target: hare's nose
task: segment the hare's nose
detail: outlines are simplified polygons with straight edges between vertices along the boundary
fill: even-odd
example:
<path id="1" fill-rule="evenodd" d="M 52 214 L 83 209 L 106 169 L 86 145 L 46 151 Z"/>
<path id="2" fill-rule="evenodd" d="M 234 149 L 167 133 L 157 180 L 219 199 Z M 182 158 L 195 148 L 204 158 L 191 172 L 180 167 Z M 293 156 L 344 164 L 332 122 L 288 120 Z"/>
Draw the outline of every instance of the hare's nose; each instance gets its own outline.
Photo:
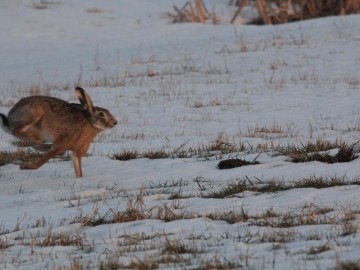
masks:
<path id="1" fill-rule="evenodd" d="M 117 125 L 118 122 L 115 120 L 113 122 L 114 127 L 116 125 Z"/>

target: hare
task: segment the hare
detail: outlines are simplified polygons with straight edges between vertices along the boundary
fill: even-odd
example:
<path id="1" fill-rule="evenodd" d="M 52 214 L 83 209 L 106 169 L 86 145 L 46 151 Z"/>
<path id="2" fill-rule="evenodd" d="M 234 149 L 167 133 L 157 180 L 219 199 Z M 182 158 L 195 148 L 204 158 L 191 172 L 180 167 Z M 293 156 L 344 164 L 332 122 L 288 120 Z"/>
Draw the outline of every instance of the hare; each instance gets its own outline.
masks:
<path id="1" fill-rule="evenodd" d="M 70 103 L 57 98 L 45 96 L 32 96 L 21 99 L 9 112 L 7 116 L 0 114 L 4 130 L 18 138 L 29 142 L 33 148 L 47 152 L 42 157 L 33 162 L 25 162 L 19 166 L 22 169 L 37 169 L 45 163 L 51 158 L 68 150 L 72 151 L 72 156 L 76 177 L 82 177 L 82 173 L 81 158 L 87 151 L 91 142 L 96 135 L 104 129 L 108 128 L 112 128 L 117 124 L 117 120 L 108 110 L 98 107 L 94 107 L 91 99 L 89 95 L 85 93 L 84 89 L 78 87 L 74 90 L 81 104 Z"/>

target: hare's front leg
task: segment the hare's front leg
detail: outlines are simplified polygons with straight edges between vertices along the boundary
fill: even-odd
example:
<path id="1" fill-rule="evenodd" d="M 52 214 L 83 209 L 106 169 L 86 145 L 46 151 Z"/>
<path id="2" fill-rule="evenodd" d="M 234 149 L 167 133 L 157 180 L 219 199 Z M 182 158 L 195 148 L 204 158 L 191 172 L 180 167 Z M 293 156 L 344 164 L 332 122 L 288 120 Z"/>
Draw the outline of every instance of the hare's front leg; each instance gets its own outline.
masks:
<path id="1" fill-rule="evenodd" d="M 82 168 L 81 161 L 82 155 L 78 153 L 76 153 L 74 152 L 72 156 L 73 163 L 75 170 L 76 177 L 80 177 L 84 176 L 82 174 Z"/>

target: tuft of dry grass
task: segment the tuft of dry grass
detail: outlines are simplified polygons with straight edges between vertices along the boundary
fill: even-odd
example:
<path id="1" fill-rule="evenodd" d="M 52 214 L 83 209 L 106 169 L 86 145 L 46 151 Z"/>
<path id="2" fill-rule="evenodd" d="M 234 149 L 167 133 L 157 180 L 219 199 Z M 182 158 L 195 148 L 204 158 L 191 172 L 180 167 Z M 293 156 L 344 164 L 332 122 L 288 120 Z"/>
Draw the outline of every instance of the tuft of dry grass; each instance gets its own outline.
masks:
<path id="1" fill-rule="evenodd" d="M 250 217 L 249 216 L 246 210 L 242 207 L 240 212 L 239 213 L 232 211 L 218 212 L 207 214 L 206 217 L 212 220 L 223 220 L 230 224 L 234 224 L 240 222 L 244 222 L 248 221 Z"/>
<path id="2" fill-rule="evenodd" d="M 272 138 L 284 138 L 292 135 L 293 130 L 292 130 L 291 126 L 284 127 L 278 123 L 274 122 L 272 125 L 268 126 L 267 125 L 263 126 L 256 125 L 255 127 L 248 127 L 247 132 L 242 136 L 253 138 L 263 138 L 267 139 Z"/>
<path id="3" fill-rule="evenodd" d="M 157 159 L 161 159 L 170 158 L 171 154 L 167 152 L 163 149 L 152 149 L 145 151 L 141 153 L 137 150 L 126 150 L 126 149 L 119 153 L 115 153 L 109 158 L 122 161 L 126 161 L 139 158 Z"/>
<path id="4" fill-rule="evenodd" d="M 32 6 L 32 8 L 40 10 L 47 9 L 51 8 L 51 7 L 56 5 L 60 5 L 62 3 L 59 1 L 45 0 L 41 0 L 38 2 L 33 1 Z"/>
<path id="5" fill-rule="evenodd" d="M 353 179 L 348 179 L 344 177 L 334 177 L 314 176 L 310 176 L 310 177 L 292 181 L 286 182 L 282 180 L 274 180 L 263 181 L 259 179 L 255 179 L 256 183 L 254 183 L 248 178 L 240 179 L 236 179 L 224 187 L 217 191 L 212 191 L 208 192 L 208 189 L 203 185 L 199 179 L 194 180 L 198 183 L 202 198 L 210 198 L 221 199 L 233 196 L 243 192 L 248 191 L 260 193 L 274 193 L 299 188 L 315 188 L 320 189 L 338 186 L 360 185 L 360 179 L 355 178 Z"/>
<path id="6" fill-rule="evenodd" d="M 304 178 L 300 180 L 297 180 L 293 182 L 293 187 L 296 188 L 315 188 L 319 189 L 332 187 L 336 186 L 355 185 L 360 185 L 360 179 L 355 179 L 349 180 L 344 177 L 331 177 L 315 176 L 311 176 L 308 178 Z"/>
<path id="7" fill-rule="evenodd" d="M 349 145 L 344 142 L 339 141 L 331 142 L 318 139 L 315 143 L 309 142 L 306 144 L 302 144 L 301 147 L 293 146 L 286 148 L 277 148 L 276 151 L 280 152 L 280 153 L 290 157 L 291 161 L 295 163 L 304 162 L 318 161 L 331 164 L 341 162 L 349 162 L 358 159 L 354 151 L 354 147 L 359 142 Z M 338 149 L 338 153 L 334 155 L 329 155 L 328 151 L 333 149 Z"/>
<path id="8" fill-rule="evenodd" d="M 250 216 L 248 222 L 250 225 L 266 227 L 277 228 L 292 228 L 297 226 L 310 225 L 333 224 L 337 224 L 342 221 L 339 219 L 334 217 L 330 217 L 326 215 L 326 214 L 335 210 L 332 208 L 322 208 L 312 204 L 306 204 L 303 208 L 300 213 L 287 212 L 283 213 L 279 212 L 276 212 L 272 209 L 266 210 L 263 214 L 255 216 Z"/>
<path id="9" fill-rule="evenodd" d="M 341 261 L 337 262 L 337 263 L 334 269 L 337 270 L 359 270 L 360 268 L 360 260 L 355 261 L 351 261 L 349 260 L 347 261 Z"/>
<path id="10" fill-rule="evenodd" d="M 92 212 L 88 214 L 84 214 L 80 210 L 78 215 L 73 219 L 72 223 L 80 223 L 84 226 L 97 226 L 105 224 L 117 223 L 128 222 L 139 220 L 143 220 L 149 218 L 149 214 L 144 211 L 143 206 L 143 198 L 139 197 L 134 204 L 132 199 L 128 199 L 127 207 L 124 211 L 120 211 L 114 208 L 109 207 L 107 211 L 102 215 L 99 211 L 99 207 L 97 206 L 94 207 Z"/>
<path id="11" fill-rule="evenodd" d="M 0 250 L 4 250 L 11 246 L 9 242 L 5 239 L 5 240 L 0 238 Z"/>
<path id="12" fill-rule="evenodd" d="M 283 243 L 281 244 L 288 243 L 294 241 L 296 234 L 294 230 L 293 229 L 289 229 L 287 230 L 283 230 L 279 231 L 269 230 L 262 233 L 258 236 L 258 238 L 257 242 L 262 243 Z"/>
<path id="13" fill-rule="evenodd" d="M 306 253 L 309 255 L 315 255 L 331 250 L 331 248 L 328 243 L 326 243 L 318 246 L 314 246 L 310 248 L 310 250 Z"/>
<path id="14" fill-rule="evenodd" d="M 195 247 L 191 248 L 189 247 L 181 241 L 177 239 L 170 240 L 165 233 L 164 237 L 165 239 L 165 243 L 163 248 L 162 251 L 163 254 L 173 255 L 188 254 L 197 254 L 198 252 L 197 248 Z"/>
<path id="15" fill-rule="evenodd" d="M 126 265 L 123 264 L 118 261 L 118 259 L 113 259 L 111 260 L 107 260 L 101 261 L 99 266 L 99 270 L 112 270 L 125 269 L 127 268 Z"/>
<path id="16" fill-rule="evenodd" d="M 20 97 L 24 94 L 22 93 L 26 93 L 29 95 L 50 95 L 50 91 L 53 90 L 68 90 L 73 88 L 73 86 L 69 82 L 65 83 L 55 82 L 47 82 L 40 79 L 39 82 L 24 84 L 16 86 L 14 86 L 15 90 L 14 92 L 19 94 Z"/>
<path id="17" fill-rule="evenodd" d="M 233 269 L 242 269 L 243 267 L 244 266 L 240 263 L 226 260 L 221 260 L 217 257 L 215 257 L 211 259 L 206 259 L 201 262 L 201 267 L 197 269 L 205 270 L 210 269 L 226 270 Z"/>
<path id="18" fill-rule="evenodd" d="M 111 159 L 125 161 L 133 159 L 142 158 L 154 159 L 177 158 L 190 158 L 195 156 L 199 158 L 209 159 L 210 158 L 214 158 L 219 159 L 223 157 L 223 155 L 238 152 L 245 151 L 245 144 L 241 142 L 238 144 L 231 143 L 229 139 L 221 132 L 215 139 L 211 141 L 207 144 L 201 144 L 197 146 L 193 147 L 185 147 L 188 141 L 173 149 L 168 151 L 163 147 L 156 149 L 152 149 L 141 151 L 134 149 L 131 150 L 125 149 L 120 152 L 112 154 L 110 157 Z"/>
<path id="19" fill-rule="evenodd" d="M 134 159 L 136 159 L 140 156 L 138 151 L 136 150 L 128 150 L 124 149 L 122 152 L 113 154 L 111 157 L 113 159 L 122 161 L 126 161 Z"/>
<path id="20" fill-rule="evenodd" d="M 355 14 L 360 12 L 360 3 L 356 0 L 346 0 L 342 1 L 332 0 L 292 0 L 294 1 L 257 0 L 255 5 L 260 15 L 259 19 L 253 21 L 253 23 L 262 24 L 278 24 L 301 20 L 320 17 L 341 15 L 350 14 Z"/>
<path id="21" fill-rule="evenodd" d="M 86 9 L 86 12 L 92 14 L 98 14 L 104 12 L 101 8 L 97 8 L 93 7 L 95 8 L 90 8 Z"/>
<path id="22" fill-rule="evenodd" d="M 144 198 L 147 192 L 143 186 L 135 199 L 133 198 L 128 199 L 126 210 L 121 211 L 116 208 L 109 207 L 105 213 L 101 213 L 98 205 L 96 203 L 91 213 L 86 214 L 79 208 L 78 214 L 72 221 L 72 223 L 80 223 L 84 226 L 97 226 L 105 224 L 120 223 L 149 219 L 158 219 L 167 222 L 182 219 L 187 219 L 192 217 L 192 215 L 181 210 L 183 207 L 175 200 L 170 206 L 167 204 L 155 205 L 148 209 L 145 207 Z"/>
<path id="23" fill-rule="evenodd" d="M 90 246 L 91 245 L 87 242 L 85 234 L 83 235 L 66 233 L 68 234 L 54 234 L 50 227 L 50 229 L 46 237 L 42 238 L 35 239 L 35 240 L 30 242 L 29 244 L 33 246 L 45 247 L 62 246 L 75 246 L 81 249 L 82 250 L 84 250 Z"/>
<path id="24" fill-rule="evenodd" d="M 213 191 L 207 194 L 202 194 L 202 197 L 205 198 L 212 198 L 221 199 L 246 191 L 249 187 L 247 183 L 247 179 L 243 179 L 245 180 L 238 180 L 234 182 L 229 184 L 220 190 L 218 191 Z"/>
<path id="25" fill-rule="evenodd" d="M 219 20 L 216 14 L 215 9 L 212 14 L 208 12 L 204 3 L 202 0 L 189 0 L 180 8 L 174 5 L 173 6 L 175 12 L 174 13 L 168 12 L 167 11 L 166 16 L 170 18 L 172 21 L 172 23 L 179 23 L 190 22 L 205 23 L 210 19 L 213 24 L 217 24 Z"/>
<path id="26" fill-rule="evenodd" d="M 146 151 L 143 155 L 144 158 L 153 159 L 160 159 L 169 158 L 170 156 L 169 152 L 168 154 L 164 149 L 154 149 Z"/>

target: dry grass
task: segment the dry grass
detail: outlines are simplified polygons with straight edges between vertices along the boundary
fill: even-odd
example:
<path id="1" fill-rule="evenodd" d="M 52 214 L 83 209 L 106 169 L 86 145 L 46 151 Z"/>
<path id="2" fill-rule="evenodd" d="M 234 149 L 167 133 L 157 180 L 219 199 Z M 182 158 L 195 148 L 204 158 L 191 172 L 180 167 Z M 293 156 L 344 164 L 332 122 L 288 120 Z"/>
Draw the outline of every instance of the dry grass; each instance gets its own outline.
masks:
<path id="1" fill-rule="evenodd" d="M 201 0 L 189 0 L 180 8 L 173 4 L 174 13 L 169 12 L 165 15 L 171 19 L 172 23 L 182 23 L 186 22 L 199 23 L 203 23 L 210 22 L 213 24 L 218 24 L 219 20 L 214 9 L 212 13 L 209 13 L 203 1 Z"/>
<path id="2" fill-rule="evenodd" d="M 99 204 L 95 204 L 91 213 L 85 214 L 79 207 L 77 216 L 72 221 L 72 223 L 80 223 L 84 226 L 97 226 L 105 224 L 120 223 L 149 219 L 158 219 L 167 222 L 173 221 L 175 220 L 192 218 L 192 215 L 181 210 L 183 207 L 177 203 L 175 198 L 173 203 L 169 205 L 165 203 L 165 204 L 156 205 L 149 208 L 145 208 L 144 198 L 147 192 L 143 186 L 135 199 L 133 198 L 128 199 L 126 209 L 122 211 L 114 207 L 108 207 L 108 210 L 104 213 L 100 212 Z"/>
<path id="3" fill-rule="evenodd" d="M 29 150 L 18 150 L 13 152 L 11 151 L 0 151 L 0 166 L 3 166 L 7 164 L 15 164 L 22 163 L 22 162 L 36 159 L 42 156 L 42 154 L 38 152 L 36 152 Z"/>
<path id="4" fill-rule="evenodd" d="M 142 158 L 154 159 L 175 158 L 189 158 L 194 157 L 208 159 L 214 157 L 218 159 L 222 158 L 224 155 L 244 151 L 245 149 L 245 144 L 241 142 L 238 144 L 231 143 L 229 139 L 221 132 L 215 139 L 206 144 L 201 144 L 197 146 L 193 147 L 186 147 L 187 142 L 186 142 L 175 148 L 171 150 L 168 150 L 164 147 L 157 149 L 150 149 L 142 151 L 135 149 L 130 150 L 126 149 L 122 150 L 121 152 L 115 153 L 110 156 L 111 159 L 125 161 L 133 159 Z"/>
<path id="5" fill-rule="evenodd" d="M 256 0 L 256 7 L 261 17 L 252 23 L 263 24 L 278 24 L 320 17 L 341 15 L 350 14 L 355 14 L 360 12 L 360 3 L 356 0 L 346 0 L 342 1 L 332 0 L 296 0 L 290 1 L 260 0 Z"/>
<path id="6" fill-rule="evenodd" d="M 352 261 L 348 260 L 346 261 L 338 261 L 334 269 L 337 270 L 359 270 L 360 268 L 360 260 L 358 260 Z"/>
<path id="7" fill-rule="evenodd" d="M 14 92 L 19 94 L 16 96 L 23 96 L 25 92 L 28 95 L 50 95 L 50 91 L 52 90 L 56 90 L 65 91 L 73 88 L 71 84 L 68 82 L 64 83 L 56 82 L 51 82 L 43 81 L 43 79 L 41 79 L 37 82 L 31 83 L 14 86 L 15 89 Z"/>
<path id="8" fill-rule="evenodd" d="M 258 0 L 250 2 L 246 0 L 235 1 L 239 7 L 232 18 L 231 17 L 230 23 L 234 23 L 236 19 L 240 14 L 243 7 L 247 5 L 251 5 L 255 7 L 259 13 L 259 17 L 249 22 L 252 24 L 279 24 L 302 20 L 310 19 L 319 17 L 343 15 L 360 13 L 360 3 L 356 0 L 345 0 L 341 1 L 335 0 L 294 0 L 290 1 L 268 0 Z M 220 21 L 215 11 L 209 13 L 203 1 L 201 0 L 191 0 L 186 2 L 181 8 L 173 4 L 174 13 L 168 12 L 165 14 L 170 19 L 172 23 L 181 23 L 188 22 L 205 23 L 210 22 L 217 25 Z"/>
<path id="9" fill-rule="evenodd" d="M 173 234 L 160 233 L 156 232 L 148 234 L 143 233 L 116 235 L 117 251 L 110 251 L 104 256 L 93 262 L 72 259 L 72 269 L 85 269 L 93 267 L 100 269 L 157 269 L 163 267 L 173 267 L 186 268 L 190 266 L 200 269 L 231 269 L 249 264 L 245 257 L 250 255 L 243 254 L 240 260 L 219 259 L 216 255 L 211 258 L 201 256 L 209 250 L 229 239 L 246 244 L 271 243 L 274 250 L 283 249 L 286 244 L 295 241 L 313 241 L 307 250 L 302 251 L 305 255 L 314 256 L 330 250 L 332 246 L 324 241 L 316 242 L 330 236 L 320 234 L 315 231 L 311 235 L 298 233 L 295 227 L 310 225 L 330 225 L 334 227 L 333 233 L 343 237 L 357 233 L 358 227 L 356 222 L 359 212 L 355 206 L 346 206 L 342 209 L 336 206 L 333 208 L 320 206 L 310 203 L 305 205 L 300 209 L 284 212 L 270 208 L 259 214 L 251 214 L 243 207 L 230 210 L 216 211 L 208 213 L 202 212 L 193 213 L 185 211 L 175 203 L 170 206 L 163 202 L 149 208 L 146 204 L 147 200 L 146 196 L 152 196 L 162 190 L 168 190 L 175 187 L 186 187 L 190 183 L 183 180 L 176 181 L 172 180 L 159 183 L 152 183 L 147 187 L 141 187 L 136 195 L 132 195 L 128 200 L 126 208 L 122 210 L 109 207 L 103 214 L 99 213 L 105 209 L 96 202 L 93 211 L 87 214 L 78 207 L 78 214 L 70 223 L 81 223 L 82 230 L 86 230 L 86 226 L 100 226 L 105 224 L 129 222 L 139 220 L 149 220 L 154 219 L 168 222 L 191 218 L 206 218 L 206 222 L 225 221 L 228 225 L 238 224 L 239 233 L 235 235 L 229 229 L 219 236 L 195 235 L 190 234 L 188 238 L 180 238 Z M 85 234 L 73 233 L 54 234 L 50 228 L 46 236 L 34 235 L 33 239 L 20 238 L 16 241 L 26 246 L 36 247 L 73 246 L 85 252 L 94 248 L 95 243 L 89 242 Z M 298 187 L 293 183 L 286 183 L 282 181 L 275 181 L 264 182 L 247 179 L 242 181 L 234 182 L 220 191 L 217 196 L 198 198 L 205 200 L 212 198 L 222 199 L 245 190 L 257 192 L 276 192 Z M 0 241 L 0 250 L 4 250 L 13 245 L 13 241 Z M 343 178 L 329 182 L 336 184 L 354 183 Z M 49 225 L 44 219 L 39 219 L 36 223 L 39 227 Z M 321 187 L 325 187 L 325 179 L 312 178 L 314 182 L 321 182 Z M 142 256 L 136 257 L 142 252 L 150 252 Z M 243 231 L 248 227 L 256 230 Z M 315 186 L 307 180 L 309 187 Z M 130 258 L 124 261 L 123 257 Z M 105 200 L 103 205 L 108 205 Z"/>
<path id="10" fill-rule="evenodd" d="M 118 259 L 110 259 L 112 260 L 107 260 L 101 261 L 99 266 L 99 270 L 111 270 L 126 269 L 130 269 L 127 266 L 119 262 Z"/>
<path id="11" fill-rule="evenodd" d="M 7 150 L 0 151 L 0 166 L 3 166 L 7 164 L 20 164 L 28 161 L 35 160 L 43 156 L 43 152 L 33 151 L 35 150 L 29 149 L 19 149 L 15 151 L 5 151 Z M 56 156 L 57 159 L 63 161 L 68 161 L 72 158 L 68 152 L 63 153 L 63 154 Z M 22 145 L 22 147 L 24 146 L 26 145 Z"/>
<path id="12" fill-rule="evenodd" d="M 293 131 L 290 126 L 288 127 L 284 127 L 278 123 L 274 122 L 272 125 L 268 126 L 267 125 L 263 126 L 259 126 L 258 124 L 254 127 L 248 127 L 247 132 L 243 134 L 243 136 L 251 138 L 262 138 L 266 139 L 281 138 L 292 136 Z"/>
<path id="13" fill-rule="evenodd" d="M 143 208 L 143 201 L 141 196 L 134 204 L 132 199 L 129 199 L 127 207 L 124 211 L 119 211 L 118 209 L 109 207 L 105 213 L 100 213 L 98 205 L 95 205 L 91 213 L 85 215 L 80 208 L 78 214 L 72 221 L 72 223 L 80 223 L 84 226 L 97 226 L 105 224 L 117 223 L 128 222 L 139 220 L 143 220 L 149 218 L 150 216 Z"/>
<path id="14" fill-rule="evenodd" d="M 293 187 L 296 188 L 318 188 L 316 189 L 327 188 L 336 186 L 355 185 L 360 185 L 360 179 L 353 179 L 349 180 L 344 177 L 332 177 L 312 176 L 308 177 L 310 178 L 306 178 L 299 180 L 297 180 L 293 182 Z"/>
<path id="15" fill-rule="evenodd" d="M 198 254 L 199 252 L 199 250 L 195 247 L 191 248 L 189 247 L 181 241 L 177 239 L 170 240 L 167 236 L 168 235 L 164 235 L 165 241 L 164 248 L 163 246 L 162 253 L 165 254 L 171 255 L 188 254 Z"/>
<path id="16" fill-rule="evenodd" d="M 331 250 L 331 248 L 328 243 L 323 244 L 318 246 L 315 246 L 311 247 L 308 253 L 308 255 L 314 255 L 318 254 Z"/>
<path id="17" fill-rule="evenodd" d="M 93 7 L 95 8 L 90 8 L 86 9 L 86 12 L 92 14 L 97 14 L 105 12 L 100 8 L 97 8 Z"/>
<path id="18" fill-rule="evenodd" d="M 153 159 L 159 159 L 168 158 L 170 155 L 163 149 L 153 149 L 155 150 L 150 150 L 146 151 L 143 155 L 144 158 Z"/>
<path id="19" fill-rule="evenodd" d="M 310 225 L 332 224 L 336 224 L 340 221 L 338 219 L 326 216 L 326 212 L 330 212 L 334 209 L 325 209 L 319 208 L 313 205 L 305 205 L 300 213 L 278 213 L 276 217 L 269 217 L 265 215 L 250 217 L 249 222 L 252 225 L 269 227 L 274 228 L 291 228 L 299 226 Z"/>
<path id="20" fill-rule="evenodd" d="M 122 151 L 123 152 L 113 154 L 111 157 L 113 159 L 122 161 L 126 161 L 139 158 L 157 159 L 161 159 L 168 158 L 172 157 L 171 153 L 166 152 L 164 149 L 153 149 L 147 150 L 143 152 L 139 152 L 138 150 L 126 150 L 126 149 Z"/>
<path id="21" fill-rule="evenodd" d="M 360 179 L 355 178 L 353 179 L 348 179 L 345 177 L 331 177 L 315 176 L 311 176 L 300 180 L 287 181 L 286 183 L 284 180 L 273 180 L 263 181 L 259 179 L 255 178 L 254 180 L 250 180 L 247 176 L 243 179 L 236 179 L 229 183 L 224 187 L 217 191 L 210 190 L 204 186 L 200 182 L 198 183 L 201 193 L 201 197 L 206 198 L 214 198 L 221 199 L 229 197 L 248 191 L 260 193 L 273 193 L 285 191 L 292 189 L 301 188 L 312 188 L 321 189 L 333 187 L 337 186 L 341 186 L 360 185 Z"/>
<path id="22" fill-rule="evenodd" d="M 201 263 L 201 267 L 197 268 L 201 270 L 214 269 L 223 270 L 236 269 L 240 269 L 243 267 L 241 263 L 229 261 L 224 260 L 226 261 L 221 260 L 217 257 L 215 257 L 215 258 L 203 260 Z"/>
<path id="23" fill-rule="evenodd" d="M 349 145 L 343 142 L 336 140 L 335 142 L 331 142 L 319 139 L 315 143 L 309 142 L 306 144 L 302 144 L 301 147 L 294 146 L 290 146 L 286 148 L 279 147 L 275 150 L 284 155 L 289 156 L 292 162 L 296 163 L 303 162 L 318 161 L 331 164 L 341 162 L 349 162 L 355 160 L 357 157 L 354 151 L 354 147 L 358 142 Z M 328 151 L 333 149 L 338 149 L 338 153 L 334 155 L 329 155 Z"/>
<path id="24" fill-rule="evenodd" d="M 88 244 L 86 240 L 86 236 L 84 235 L 74 234 L 76 235 L 69 234 L 59 235 L 55 235 L 50 231 L 47 236 L 43 239 L 38 239 L 32 243 L 30 244 L 32 245 L 42 247 L 63 246 L 75 246 L 83 250 L 86 250 L 84 249 L 90 245 Z"/>
<path id="25" fill-rule="evenodd" d="M 4 240 L 0 238 L 0 250 L 4 250 L 10 247 L 11 246 L 9 242 L 6 240 Z"/>
<path id="26" fill-rule="evenodd" d="M 120 207 L 109 206 L 106 210 L 107 200 L 100 201 L 106 206 L 101 208 L 96 202 L 92 212 L 86 213 L 79 210 L 76 217 L 70 222 L 78 222 L 83 225 L 82 230 L 86 231 L 88 226 L 99 226 L 107 224 L 104 228 L 120 228 L 116 233 L 116 237 L 127 228 L 136 229 L 132 224 L 118 224 L 111 226 L 110 223 L 120 223 L 133 222 L 137 224 L 152 222 L 156 219 L 160 223 L 195 217 L 207 223 L 208 227 L 219 224 L 230 231 L 218 236 L 212 236 L 205 232 L 202 237 L 210 237 L 201 243 L 207 250 L 216 250 L 217 245 L 229 245 L 224 239 L 231 238 L 226 234 L 239 233 L 236 248 L 244 243 L 271 243 L 288 253 L 288 248 L 280 245 L 302 238 L 293 227 L 307 225 L 336 224 L 332 228 L 343 236 L 351 235 L 357 232 L 356 209 L 346 209 L 340 214 L 325 215 L 335 209 L 306 204 L 302 209 L 284 213 L 270 208 L 257 215 L 250 215 L 246 208 L 238 205 L 236 211 L 227 209 L 204 213 L 197 209 L 196 200 L 204 204 L 214 199 L 218 201 L 222 199 L 236 203 L 242 199 L 235 198 L 245 195 L 262 197 L 262 193 L 282 193 L 277 195 L 271 194 L 267 197 L 278 196 L 290 189 L 301 188 L 327 188 L 336 186 L 359 185 L 359 179 L 331 178 L 315 176 L 295 181 L 282 180 L 258 181 L 251 178 L 237 179 L 219 188 L 198 180 L 200 196 L 192 185 L 186 188 L 186 197 L 182 193 L 182 187 L 189 183 L 168 181 L 148 187 L 138 195 L 129 199 L 120 198 L 116 200 L 126 202 Z M 202 258 L 201 264 L 189 266 L 198 269 L 216 269 L 247 268 L 245 260 L 241 260 L 242 265 L 201 254 L 204 250 L 196 248 L 196 240 L 189 244 L 182 234 L 172 234 L 168 236 L 164 234 L 161 243 L 154 240 L 148 253 L 153 255 L 138 258 L 130 257 L 139 254 L 145 241 L 145 237 L 123 248 L 116 244 L 116 238 L 112 244 L 116 246 L 116 251 L 104 249 L 101 258 L 109 256 L 110 259 L 101 261 L 99 269 L 132 269 L 187 268 L 182 265 L 188 263 L 183 259 L 193 256 Z M 147 150 L 125 149 L 111 157 L 118 160 L 129 160 L 139 158 L 176 158 L 201 157 L 205 160 L 212 158 L 220 158 L 228 154 L 234 156 L 245 149 L 244 144 L 235 144 L 232 136 L 220 134 L 213 141 L 193 147 L 187 147 L 187 142 L 173 149 L 163 147 Z M 145 72 L 118 74 L 96 78 L 87 82 L 92 86 L 111 87 L 142 83 L 145 77 L 149 81 L 156 77 L 160 77 L 162 72 L 148 67 Z M 306 153 L 307 158 L 315 153 L 326 152 L 336 148 L 340 149 L 336 163 L 347 158 L 353 159 L 355 154 L 351 145 L 341 148 L 341 143 L 320 141 L 291 149 L 282 149 L 282 153 L 289 155 Z M 291 130 L 277 123 L 263 126 L 257 125 L 248 131 L 249 141 L 261 144 L 267 150 L 273 150 L 269 138 L 284 138 L 292 135 Z M 85 250 L 88 245 L 85 234 L 72 234 L 54 235 L 50 230 L 47 236 L 33 241 L 35 247 L 72 246 Z M 208 109 L 208 106 L 231 106 L 230 102 L 224 98 L 203 99 L 191 99 L 190 107 L 203 109 L 193 110 L 197 112 Z M 324 244 L 306 245 L 305 255 L 316 255 L 330 250 L 330 245 Z M 159 89 L 154 86 L 153 95 L 162 95 L 165 101 L 178 94 L 168 87 L 165 82 Z M 276 67 L 272 63 L 273 75 L 265 80 L 275 88 L 283 86 L 282 78 L 277 78 Z M 30 87 L 26 90 L 33 94 L 41 94 L 51 92 L 55 86 Z M 96 201 L 97 197 L 80 200 L 78 196 L 70 198 L 76 202 L 70 202 L 80 209 L 80 205 L 89 204 Z M 42 228 L 50 224 L 44 219 L 39 219 L 30 224 L 31 228 Z M 243 227 L 257 230 L 251 238 L 243 235 Z M 86 269 L 86 265 L 74 260 L 71 269 Z M 7 249 L 11 242 L 0 240 L 0 249 Z M 237 165 L 243 165 L 244 160 L 234 158 L 229 160 Z M 193 72 L 198 67 L 189 65 L 179 72 L 183 73 L 187 69 Z M 145 135 L 132 134 L 127 138 L 144 139 Z M 194 204 L 189 207 L 189 212 L 183 210 L 179 204 Z M 349 80 L 350 87 L 357 87 L 359 81 Z M 241 50 L 249 50 L 250 39 L 248 44 L 243 43 Z M 354 265 L 351 263 L 342 263 L 343 270 Z M 297 44 L 304 42 L 302 37 L 293 41 Z M 154 102 L 149 95 L 147 100 L 150 107 Z M 127 266 L 122 261 L 125 256 L 129 258 Z M 324 156 L 334 163 L 334 156 Z M 194 200 L 184 200 L 190 193 Z M 216 116 L 210 116 L 208 121 L 215 121 Z M 96 65 L 101 68 L 102 63 L 101 58 Z M 92 228 L 93 232 L 102 230 L 102 226 L 98 229 Z M 304 75 L 303 80 L 310 80 Z M 235 232 L 229 230 L 236 227 Z M 153 205 L 147 206 L 147 201 Z M 244 249 L 239 256 L 243 256 Z M 168 72 L 166 76 L 174 73 Z M 172 227 L 171 223 L 165 225 Z M 106 238 L 100 240 L 106 242 Z M 115 258 L 111 260 L 113 253 Z M 268 266 L 264 261 L 264 267 Z M 80 255 L 86 257 L 85 253 Z"/>
<path id="27" fill-rule="evenodd" d="M 245 222 L 249 220 L 249 215 L 245 209 L 243 208 L 240 209 L 242 210 L 238 213 L 234 211 L 217 212 L 208 214 L 207 213 L 206 217 L 212 220 L 221 220 L 225 221 L 230 224 L 234 224 L 240 222 Z"/>
<path id="28" fill-rule="evenodd" d="M 44 0 L 40 0 L 35 2 L 34 0 L 32 3 L 32 8 L 41 10 L 46 9 L 48 9 L 52 7 L 53 6 L 60 5 L 61 3 L 60 1 Z"/>
<path id="29" fill-rule="evenodd" d="M 136 159 L 140 156 L 141 156 L 137 150 L 127 150 L 125 149 L 119 153 L 116 153 L 111 156 L 112 159 L 123 161 L 127 161 L 129 160 Z"/>

